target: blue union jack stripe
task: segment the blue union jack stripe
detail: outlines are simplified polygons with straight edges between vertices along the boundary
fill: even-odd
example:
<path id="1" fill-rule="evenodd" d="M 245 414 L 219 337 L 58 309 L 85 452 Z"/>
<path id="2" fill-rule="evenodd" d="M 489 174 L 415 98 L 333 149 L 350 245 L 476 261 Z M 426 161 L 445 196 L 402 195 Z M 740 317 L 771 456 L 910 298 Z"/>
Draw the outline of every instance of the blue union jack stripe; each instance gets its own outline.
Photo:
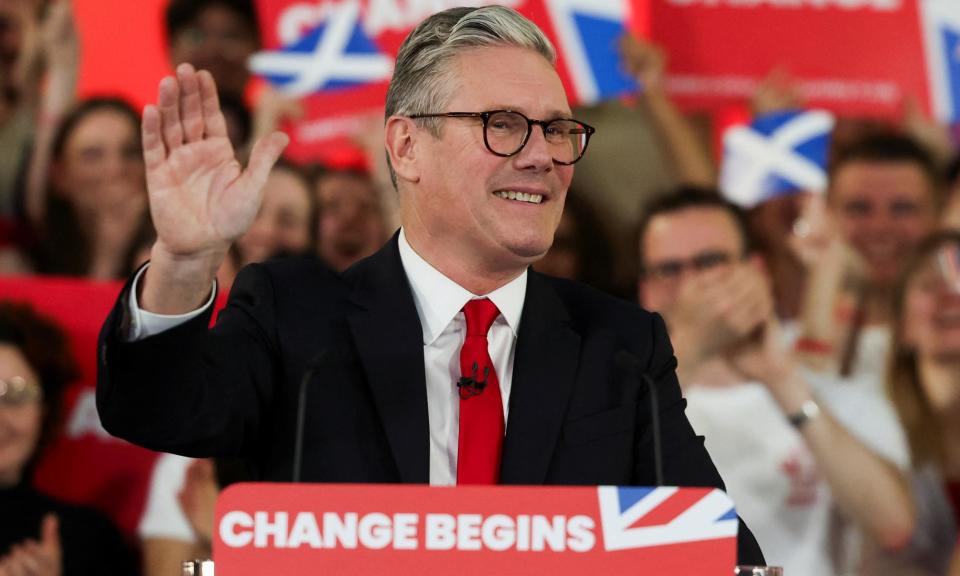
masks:
<path id="1" fill-rule="evenodd" d="M 646 488 L 598 486 L 599 505 L 605 550 L 622 550 L 736 537 L 738 529 L 738 519 L 732 503 L 727 495 L 721 490 L 712 490 L 688 499 L 689 491 L 681 491 L 675 487 Z"/>

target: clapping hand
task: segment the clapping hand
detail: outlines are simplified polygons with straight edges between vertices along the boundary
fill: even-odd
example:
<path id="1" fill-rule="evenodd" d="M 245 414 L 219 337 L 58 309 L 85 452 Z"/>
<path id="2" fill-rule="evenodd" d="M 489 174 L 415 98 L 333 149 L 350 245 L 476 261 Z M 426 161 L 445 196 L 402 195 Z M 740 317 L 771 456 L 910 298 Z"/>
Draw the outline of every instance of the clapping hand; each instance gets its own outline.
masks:
<path id="1" fill-rule="evenodd" d="M 62 572 L 62 553 L 59 532 L 59 523 L 56 516 L 49 514 L 43 518 L 41 529 L 40 541 L 29 539 L 13 546 L 8 554 L 0 559 L 0 576 L 19 576 L 23 575 L 42 576 L 60 576 Z"/>

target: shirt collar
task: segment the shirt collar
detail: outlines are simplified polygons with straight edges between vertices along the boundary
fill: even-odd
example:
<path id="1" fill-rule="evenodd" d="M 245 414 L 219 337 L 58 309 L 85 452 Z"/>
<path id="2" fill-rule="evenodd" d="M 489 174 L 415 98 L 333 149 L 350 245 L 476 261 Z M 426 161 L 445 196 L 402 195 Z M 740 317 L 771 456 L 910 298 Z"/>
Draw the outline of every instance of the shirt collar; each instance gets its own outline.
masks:
<path id="1" fill-rule="evenodd" d="M 438 337 L 462 309 L 470 299 L 488 297 L 499 309 L 503 318 L 516 336 L 518 330 L 525 298 L 527 281 L 527 270 L 505 285 L 485 295 L 475 295 L 444 275 L 416 253 L 406 240 L 404 231 L 401 227 L 398 242 L 401 262 L 410 284 L 423 331 L 424 345 L 429 345 Z"/>

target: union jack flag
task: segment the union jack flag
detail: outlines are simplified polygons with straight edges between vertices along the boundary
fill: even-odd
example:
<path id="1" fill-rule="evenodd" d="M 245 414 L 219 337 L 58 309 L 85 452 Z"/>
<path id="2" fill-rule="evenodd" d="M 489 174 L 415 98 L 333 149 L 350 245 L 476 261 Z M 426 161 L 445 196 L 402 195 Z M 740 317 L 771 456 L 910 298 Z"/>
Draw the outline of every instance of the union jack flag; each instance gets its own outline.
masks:
<path id="1" fill-rule="evenodd" d="M 684 491 L 674 487 L 647 488 L 598 486 L 599 505 L 605 550 L 621 550 L 736 537 L 738 529 L 738 517 L 728 496 L 722 490 L 712 490 L 708 492 Z"/>

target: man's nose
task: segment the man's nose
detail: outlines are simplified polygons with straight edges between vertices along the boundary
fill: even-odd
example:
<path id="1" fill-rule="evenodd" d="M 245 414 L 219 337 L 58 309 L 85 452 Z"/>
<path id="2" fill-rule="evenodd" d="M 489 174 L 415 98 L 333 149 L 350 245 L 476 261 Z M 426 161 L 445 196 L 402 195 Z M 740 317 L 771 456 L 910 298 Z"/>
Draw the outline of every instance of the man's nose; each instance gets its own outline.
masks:
<path id="1" fill-rule="evenodd" d="M 519 153 L 515 157 L 516 164 L 519 169 L 532 169 L 537 171 L 548 172 L 553 169 L 553 159 L 550 145 L 546 139 L 543 126 L 538 125 L 533 127 L 526 143 Z"/>

